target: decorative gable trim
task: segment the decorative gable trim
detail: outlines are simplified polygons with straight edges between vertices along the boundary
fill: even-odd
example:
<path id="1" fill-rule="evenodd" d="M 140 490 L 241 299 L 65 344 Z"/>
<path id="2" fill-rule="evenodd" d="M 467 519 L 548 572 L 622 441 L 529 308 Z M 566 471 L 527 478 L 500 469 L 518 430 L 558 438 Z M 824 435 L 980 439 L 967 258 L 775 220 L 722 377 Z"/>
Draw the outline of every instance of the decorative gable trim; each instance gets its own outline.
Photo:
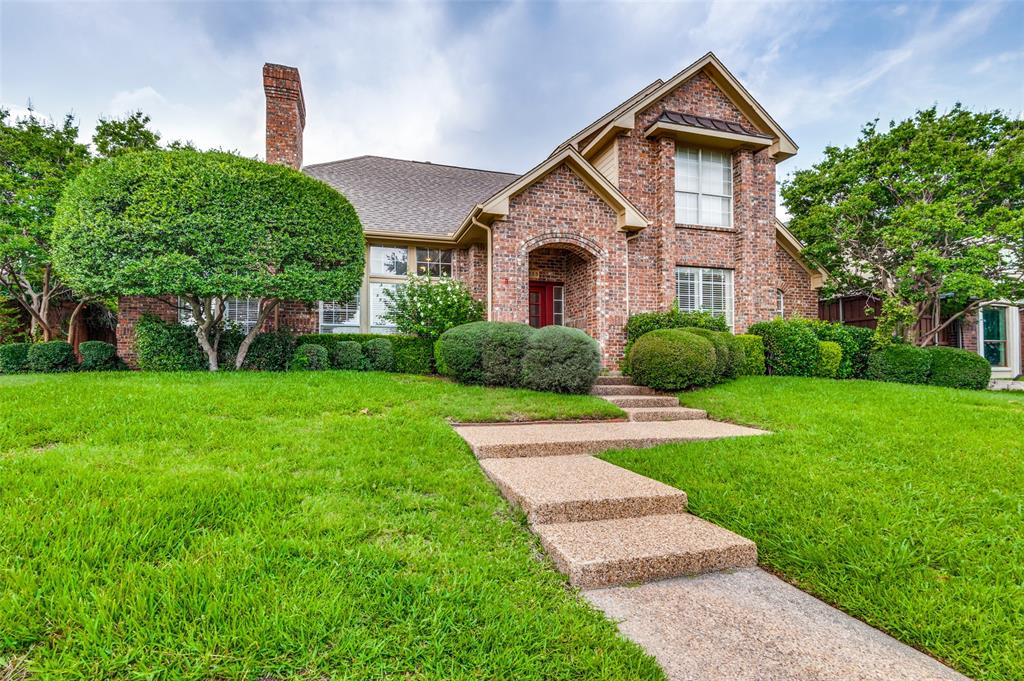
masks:
<path id="1" fill-rule="evenodd" d="M 827 271 L 811 264 L 803 257 L 802 253 L 804 246 L 800 240 L 793 235 L 782 221 L 776 218 L 776 242 L 809 274 L 811 287 L 819 290 L 823 285 L 828 275 Z"/>
<path id="2" fill-rule="evenodd" d="M 645 89 L 640 95 L 634 97 L 570 139 L 566 145 L 575 148 L 596 130 L 600 131 L 579 151 L 587 159 L 596 150 L 601 148 L 610 139 L 635 127 L 637 114 L 666 96 L 699 73 L 704 72 L 715 84 L 755 126 L 762 130 L 770 131 L 771 139 L 770 149 L 772 157 L 780 161 L 797 154 L 798 147 L 792 139 L 729 71 L 713 53 L 709 52 L 692 64 L 658 87 Z"/>

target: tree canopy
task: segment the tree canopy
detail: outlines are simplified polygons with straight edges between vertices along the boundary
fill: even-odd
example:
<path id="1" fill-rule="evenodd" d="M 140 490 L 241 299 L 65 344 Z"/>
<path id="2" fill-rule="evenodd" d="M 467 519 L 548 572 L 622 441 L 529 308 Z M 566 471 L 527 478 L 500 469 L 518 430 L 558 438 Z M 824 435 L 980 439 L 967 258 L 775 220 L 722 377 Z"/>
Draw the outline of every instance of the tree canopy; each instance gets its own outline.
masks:
<path id="1" fill-rule="evenodd" d="M 932 107 L 881 132 L 875 122 L 865 125 L 857 142 L 849 148 L 827 147 L 822 161 L 783 184 L 782 195 L 791 218 L 788 228 L 808 245 L 804 254 L 831 272 L 826 294 L 869 294 L 883 301 L 877 313 L 880 328 L 928 345 L 947 323 L 989 301 L 1024 299 L 1024 123 L 998 111 L 977 113 L 958 105 L 945 114 Z M 927 317 L 934 321 L 930 333 L 917 333 L 918 322 Z"/>
<path id="2" fill-rule="evenodd" d="M 247 349 L 263 322 L 283 299 L 313 303 L 320 300 L 348 300 L 358 291 L 363 275 L 364 242 L 360 223 L 352 205 L 332 188 L 295 170 L 221 152 L 182 150 L 125 154 L 96 164 L 81 173 L 67 188 L 54 221 L 54 259 L 59 270 L 73 288 L 94 295 L 180 296 L 191 308 L 198 340 L 209 358 L 211 371 L 217 369 L 217 348 L 223 326 L 224 300 L 231 297 L 261 298 L 259 321 L 243 342 L 235 363 L 242 366 Z"/>

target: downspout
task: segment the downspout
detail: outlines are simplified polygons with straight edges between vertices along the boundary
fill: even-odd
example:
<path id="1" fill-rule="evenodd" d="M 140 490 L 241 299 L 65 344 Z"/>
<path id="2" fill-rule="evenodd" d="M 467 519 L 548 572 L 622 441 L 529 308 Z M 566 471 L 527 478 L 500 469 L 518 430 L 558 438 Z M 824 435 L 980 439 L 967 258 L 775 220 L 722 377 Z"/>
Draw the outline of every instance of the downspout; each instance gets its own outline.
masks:
<path id="1" fill-rule="evenodd" d="M 487 256 L 486 285 L 486 298 L 487 318 L 488 322 L 492 320 L 492 252 L 493 247 L 492 238 L 492 231 L 491 227 L 479 221 L 475 215 L 471 215 L 472 224 L 484 230 L 487 236 L 486 245 Z"/>

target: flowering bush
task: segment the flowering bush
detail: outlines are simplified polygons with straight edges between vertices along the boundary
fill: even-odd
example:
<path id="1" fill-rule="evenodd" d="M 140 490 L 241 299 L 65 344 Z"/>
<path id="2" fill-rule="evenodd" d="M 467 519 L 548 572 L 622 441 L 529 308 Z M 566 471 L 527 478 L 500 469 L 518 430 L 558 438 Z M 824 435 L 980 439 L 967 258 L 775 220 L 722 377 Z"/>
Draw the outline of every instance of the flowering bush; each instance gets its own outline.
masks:
<path id="1" fill-rule="evenodd" d="M 447 277 L 436 278 L 420 277 L 410 277 L 407 283 L 392 290 L 385 289 L 384 294 L 388 309 L 383 316 L 385 320 L 392 322 L 400 332 L 419 336 L 434 341 L 447 330 L 463 324 L 482 320 L 484 315 L 483 305 L 474 299 L 469 291 L 462 283 Z"/>

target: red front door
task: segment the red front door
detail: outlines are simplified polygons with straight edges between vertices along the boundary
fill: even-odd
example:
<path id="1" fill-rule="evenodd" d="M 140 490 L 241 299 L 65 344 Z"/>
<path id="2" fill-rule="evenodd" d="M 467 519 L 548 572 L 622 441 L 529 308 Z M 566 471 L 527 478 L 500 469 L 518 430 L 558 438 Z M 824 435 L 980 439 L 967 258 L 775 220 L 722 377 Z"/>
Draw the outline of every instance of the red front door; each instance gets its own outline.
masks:
<path id="1" fill-rule="evenodd" d="M 554 300 L 553 291 L 556 284 L 548 282 L 531 281 L 529 285 L 529 323 L 531 327 L 538 328 L 553 324 L 553 304 Z"/>

